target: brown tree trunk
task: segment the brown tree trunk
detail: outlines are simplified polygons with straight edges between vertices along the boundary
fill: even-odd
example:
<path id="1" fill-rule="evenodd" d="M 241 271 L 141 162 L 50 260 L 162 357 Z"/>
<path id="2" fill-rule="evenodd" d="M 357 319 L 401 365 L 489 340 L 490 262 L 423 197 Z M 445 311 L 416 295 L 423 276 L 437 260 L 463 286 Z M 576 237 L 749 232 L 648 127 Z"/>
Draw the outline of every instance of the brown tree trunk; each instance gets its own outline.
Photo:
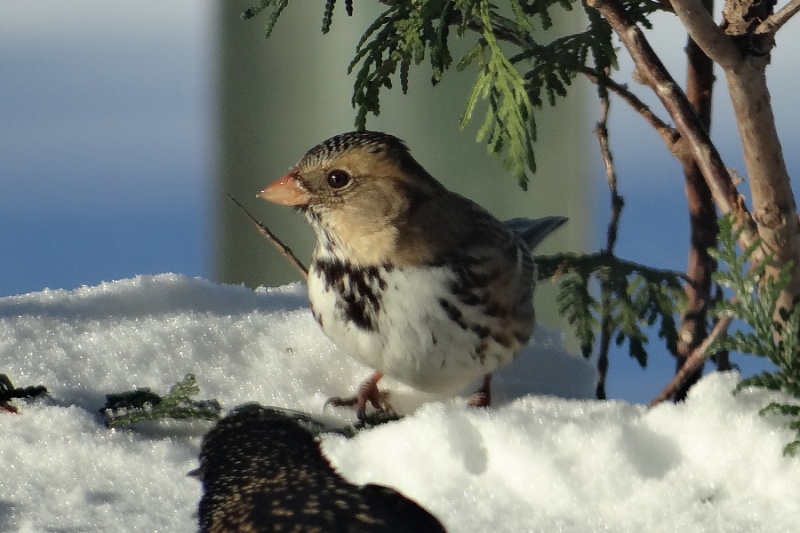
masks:
<path id="1" fill-rule="evenodd" d="M 695 160 L 684 158 L 682 162 L 690 223 L 690 244 L 687 266 L 688 281 L 685 287 L 687 305 L 679 331 L 678 352 L 676 372 L 681 369 L 692 352 L 706 338 L 708 308 L 710 303 L 711 277 L 716 268 L 716 261 L 708 254 L 708 249 L 715 246 L 718 231 L 717 216 L 710 190 Z M 710 133 L 712 102 L 712 93 L 714 80 L 713 63 L 690 37 L 687 46 L 687 70 L 686 95 L 706 131 Z M 689 389 L 702 376 L 702 366 L 687 379 L 675 393 L 674 401 L 683 401 Z M 710 13 L 713 8 L 713 0 L 704 0 L 704 6 Z"/>
<path id="2" fill-rule="evenodd" d="M 794 197 L 782 153 L 782 149 L 775 125 L 765 73 L 768 58 L 761 57 L 747 60 L 739 70 L 725 73 L 739 130 L 751 190 L 753 216 L 757 224 L 758 232 L 769 250 L 774 254 L 774 265 L 770 270 L 773 274 L 789 261 L 795 262 L 792 281 L 780 300 L 780 306 L 791 309 L 793 299 L 800 293 L 800 229 Z"/>

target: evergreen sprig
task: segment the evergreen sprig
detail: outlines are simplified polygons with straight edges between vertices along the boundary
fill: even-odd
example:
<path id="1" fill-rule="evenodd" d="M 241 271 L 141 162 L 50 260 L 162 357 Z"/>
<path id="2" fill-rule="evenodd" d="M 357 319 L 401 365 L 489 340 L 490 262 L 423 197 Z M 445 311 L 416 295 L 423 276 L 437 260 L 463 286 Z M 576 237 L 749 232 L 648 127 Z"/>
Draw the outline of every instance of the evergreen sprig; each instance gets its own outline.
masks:
<path id="1" fill-rule="evenodd" d="M 559 314 L 565 317 L 574 328 L 584 357 L 589 358 L 592 354 L 600 322 L 606 319 L 615 343 L 619 346 L 627 343 L 630 355 L 644 368 L 647 363 L 647 337 L 642 328 L 658 323 L 658 336 L 663 339 L 668 350 L 675 355 L 677 351 L 677 331 L 675 317 L 685 299 L 682 283 L 686 277 L 682 274 L 674 271 L 651 268 L 634 262 L 623 260 L 609 253 L 599 252 L 592 254 L 561 254 L 535 257 L 540 279 L 562 278 L 557 298 Z M 593 294 L 594 284 L 599 285 L 600 293 L 608 295 L 608 305 L 604 305 Z"/>
<path id="2" fill-rule="evenodd" d="M 553 37 L 542 32 L 553 27 L 553 10 L 571 11 L 577 0 L 508 0 L 503 3 L 486 0 L 421 0 L 399 1 L 384 0 L 387 7 L 366 30 L 358 44 L 347 72 L 355 74 L 352 103 L 356 111 L 355 125 L 359 129 L 365 129 L 368 114 L 379 115 L 381 92 L 399 82 L 402 92 L 408 92 L 410 68 L 428 60 L 431 68 L 431 82 L 435 85 L 454 63 L 449 42 L 453 36 L 464 39 L 468 33 L 476 37 L 475 43 L 455 64 L 459 72 L 475 66 L 477 75 L 461 118 L 461 128 L 466 127 L 474 118 L 479 104 L 485 104 L 485 110 L 475 138 L 480 142 L 486 142 L 488 153 L 502 158 L 504 167 L 513 174 L 523 188 L 527 187 L 528 171 L 535 172 L 536 166 L 533 147 L 537 134 L 535 112 L 547 102 L 551 106 L 564 96 L 576 75 L 587 67 L 596 73 L 601 94 L 608 70 L 616 67 L 616 53 L 610 27 L 597 11 L 584 6 L 590 23 L 583 32 Z M 262 0 L 259 4 L 247 10 L 244 15 L 248 19 L 271 8 L 265 32 L 268 37 L 289 0 Z M 648 17 L 663 6 L 652 0 L 624 0 L 623 4 L 632 20 L 649 27 Z M 326 0 L 323 10 L 322 32 L 327 33 L 331 26 L 336 0 Z M 348 13 L 352 13 L 353 3 L 348 1 L 345 6 Z"/>
<path id="3" fill-rule="evenodd" d="M 8 375 L 0 373 L 0 409 L 8 411 L 17 412 L 16 408 L 9 403 L 12 399 L 38 397 L 48 392 L 45 386 L 41 385 L 21 387 L 15 387 Z"/>
<path id="4" fill-rule="evenodd" d="M 461 121 L 461 128 L 465 127 L 471 120 L 478 101 L 485 100 L 489 106 L 477 134 L 477 141 L 487 140 L 489 154 L 499 154 L 507 146 L 507 154 L 503 162 L 505 169 L 510 171 L 518 180 L 523 189 L 527 188 L 526 167 L 535 172 L 536 165 L 533 149 L 536 133 L 533 104 L 526 90 L 525 81 L 513 63 L 504 54 L 492 28 L 492 11 L 488 1 L 481 1 L 479 16 L 482 28 L 482 35 L 475 47 L 462 58 L 458 65 L 458 70 L 463 70 L 472 63 L 478 63 L 478 76 L 468 99 Z"/>
<path id="5" fill-rule="evenodd" d="M 187 374 L 182 381 L 175 384 L 165 396 L 161 396 L 155 393 L 149 388 L 142 388 L 115 394 L 106 394 L 106 404 L 100 411 L 107 427 L 116 427 L 127 426 L 143 420 L 178 419 L 192 419 L 215 420 L 219 419 L 221 415 L 221 406 L 217 400 L 196 400 L 192 398 L 201 392 L 193 374 Z"/>
<path id="6" fill-rule="evenodd" d="M 20 387 L 15 387 L 8 375 L 0 373 L 0 402 L 6 402 L 16 398 L 35 397 L 47 393 L 47 388 L 43 385 Z"/>
<path id="7" fill-rule="evenodd" d="M 261 0 L 257 5 L 249 8 L 242 13 L 242 18 L 246 20 L 255 17 L 272 6 L 272 10 L 269 15 L 264 31 L 266 37 L 270 36 L 276 24 L 278 19 L 288 4 L 290 0 Z M 323 20 L 323 30 L 324 28 L 324 18 Z"/>
<path id="8" fill-rule="evenodd" d="M 725 268 L 718 271 L 714 277 L 718 284 L 731 293 L 732 297 L 718 303 L 712 311 L 715 316 L 728 315 L 743 322 L 748 328 L 739 329 L 715 342 L 709 351 L 727 350 L 750 354 L 768 359 L 777 367 L 774 371 L 765 371 L 742 380 L 737 384 L 736 393 L 747 387 L 758 387 L 781 392 L 800 401 L 800 394 L 800 306 L 795 303 L 789 311 L 779 306 L 780 295 L 790 282 L 792 265 L 787 263 L 775 276 L 766 275 L 771 258 L 751 266 L 751 256 L 763 244 L 759 241 L 755 242 L 741 253 L 737 254 L 736 243 L 740 230 L 734 229 L 733 219 L 727 216 L 720 219 L 719 249 L 710 251 Z M 789 417 L 788 427 L 796 432 L 796 438 L 784 448 L 784 454 L 794 455 L 800 452 L 800 403 L 773 401 L 761 410 L 761 415 L 774 414 Z"/>

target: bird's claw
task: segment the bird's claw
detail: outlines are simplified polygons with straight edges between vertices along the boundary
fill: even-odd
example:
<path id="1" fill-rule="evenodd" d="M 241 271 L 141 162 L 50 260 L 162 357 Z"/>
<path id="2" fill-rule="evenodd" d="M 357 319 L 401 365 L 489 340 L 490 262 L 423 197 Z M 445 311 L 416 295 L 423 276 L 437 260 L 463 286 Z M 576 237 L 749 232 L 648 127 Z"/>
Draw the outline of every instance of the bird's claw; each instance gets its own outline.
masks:
<path id="1" fill-rule="evenodd" d="M 466 404 L 470 407 L 489 407 L 491 403 L 491 399 L 489 393 L 485 391 L 477 391 L 471 395 Z"/>
<path id="2" fill-rule="evenodd" d="M 351 407 L 355 406 L 358 420 L 362 423 L 367 423 L 366 407 L 368 403 L 377 410 L 381 412 L 395 414 L 393 406 L 389 403 L 388 398 L 390 394 L 388 390 L 379 390 L 375 381 L 371 379 L 367 379 L 361 383 L 356 394 L 348 397 L 331 397 L 325 402 L 324 407 L 332 406 L 335 407 Z"/>
<path id="3" fill-rule="evenodd" d="M 466 404 L 471 407 L 489 407 L 491 403 L 491 373 L 484 376 L 481 387 L 471 395 Z"/>

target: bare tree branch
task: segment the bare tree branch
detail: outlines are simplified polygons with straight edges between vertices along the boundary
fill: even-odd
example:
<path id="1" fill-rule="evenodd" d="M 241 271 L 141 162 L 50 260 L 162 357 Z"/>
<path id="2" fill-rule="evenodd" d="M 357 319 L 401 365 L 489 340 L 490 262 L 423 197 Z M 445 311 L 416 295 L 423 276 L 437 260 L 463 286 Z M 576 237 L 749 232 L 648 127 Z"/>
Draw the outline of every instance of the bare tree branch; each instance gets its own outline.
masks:
<path id="1" fill-rule="evenodd" d="M 601 155 L 603 159 L 611 199 L 610 212 L 611 212 L 607 232 L 607 242 L 604 252 L 612 255 L 617 239 L 620 216 L 624 205 L 624 199 L 618 194 L 617 179 L 609 143 L 607 124 L 610 107 L 610 102 L 606 92 L 601 98 L 601 117 L 595 128 L 595 133 L 599 141 Z M 596 398 L 602 400 L 607 398 L 605 386 L 609 363 L 609 354 L 612 332 L 613 328 L 611 324 L 611 295 L 609 290 L 603 289 L 601 296 L 601 310 L 600 337 L 597 366 L 598 370 L 598 378 L 596 388 Z"/>
<path id="2" fill-rule="evenodd" d="M 617 185 L 617 178 L 612 155 L 610 149 L 608 134 L 607 123 L 610 107 L 610 103 L 608 98 L 601 98 L 601 120 L 596 124 L 595 133 L 599 142 L 611 198 L 611 203 L 610 210 L 611 214 L 607 231 L 607 241 L 605 252 L 611 254 L 613 253 L 618 234 L 619 221 L 624 204 L 624 199 L 619 195 Z"/>
<path id="3" fill-rule="evenodd" d="M 766 71 L 775 42 L 773 33 L 757 34 L 753 33 L 759 22 L 771 17 L 774 4 L 760 0 L 743 0 L 735 2 L 728 2 L 723 10 L 723 19 L 727 32 L 734 34 L 744 59 L 737 69 L 724 69 L 731 102 L 739 133 L 751 194 L 753 218 L 765 248 L 773 254 L 774 261 L 767 265 L 767 274 L 776 275 L 783 266 L 790 262 L 794 265 L 791 280 L 781 297 L 780 307 L 788 309 L 793 306 L 795 297 L 800 294 L 800 226 L 797 219 L 797 208 L 776 123 L 766 76 Z"/>
<path id="4" fill-rule="evenodd" d="M 680 18 L 690 37 L 703 51 L 707 56 L 727 70 L 735 68 L 744 58 L 731 38 L 716 24 L 708 10 L 704 6 L 702 0 L 672 0 L 671 4 L 676 15 Z"/>
<path id="5" fill-rule="evenodd" d="M 656 115 L 652 110 L 624 85 L 618 83 L 605 74 L 599 73 L 595 70 L 584 66 L 577 69 L 594 84 L 602 85 L 615 94 L 628 104 L 632 109 L 643 117 L 660 135 L 670 151 L 674 151 L 676 143 L 680 140 L 680 135 L 677 130 L 670 126 Z"/>
<path id="6" fill-rule="evenodd" d="M 690 224 L 690 244 L 687 263 L 687 275 L 691 281 L 685 284 L 686 305 L 681 317 L 677 347 L 676 371 L 680 370 L 693 351 L 707 336 L 707 318 L 712 282 L 711 277 L 716 268 L 716 262 L 709 253 L 709 249 L 716 246 L 718 229 L 716 212 L 710 190 L 695 160 L 681 161 L 685 179 L 685 188 Z M 689 36 L 686 51 L 687 61 L 686 84 L 686 96 L 706 131 L 710 131 L 713 88 L 714 84 L 713 61 L 707 56 L 693 39 Z M 689 389 L 701 376 L 702 366 L 676 391 L 674 397 L 676 401 L 684 400 Z M 710 13 L 713 9 L 714 0 L 701 0 L 704 9 Z"/>
<path id="7" fill-rule="evenodd" d="M 740 240 L 745 247 L 755 241 L 757 236 L 752 219 L 727 170 L 717 150 L 710 140 L 707 132 L 700 122 L 682 90 L 669 74 L 659 58 L 652 49 L 639 28 L 631 22 L 618 0 L 588 0 L 588 5 L 598 10 L 609 23 L 633 58 L 639 79 L 654 91 L 671 116 L 689 152 L 688 156 L 694 158 L 702 172 L 710 188 L 715 202 L 723 213 L 732 213 L 737 223 L 742 229 Z"/>
<path id="8" fill-rule="evenodd" d="M 760 34 L 774 34 L 787 22 L 796 14 L 800 11 L 800 0 L 791 0 L 791 1 L 766 19 L 756 28 L 755 33 Z"/>
<path id="9" fill-rule="evenodd" d="M 660 394 L 648 403 L 648 407 L 653 407 L 673 397 L 684 385 L 704 364 L 710 354 L 706 353 L 713 342 L 727 334 L 727 331 L 732 321 L 731 317 L 726 315 L 719 320 L 706 338 L 691 354 L 687 359 L 684 364 Z"/>

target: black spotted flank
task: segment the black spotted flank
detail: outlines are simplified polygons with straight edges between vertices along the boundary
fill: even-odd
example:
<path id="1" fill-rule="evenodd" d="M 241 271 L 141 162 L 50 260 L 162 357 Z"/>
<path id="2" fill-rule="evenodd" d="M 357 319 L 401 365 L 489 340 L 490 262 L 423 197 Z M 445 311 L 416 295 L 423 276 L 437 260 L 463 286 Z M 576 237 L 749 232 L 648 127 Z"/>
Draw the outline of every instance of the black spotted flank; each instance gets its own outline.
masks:
<path id="1" fill-rule="evenodd" d="M 485 340 L 490 337 L 498 342 L 497 335 L 492 332 L 491 328 L 482 324 L 474 323 L 469 323 L 465 318 L 463 313 L 456 305 L 444 298 L 440 298 L 438 302 L 449 318 L 464 330 L 468 330 L 474 333 L 480 341 L 476 346 L 478 347 L 475 355 L 483 365 L 485 358 L 483 351 L 485 348 Z M 508 345 L 500 343 L 504 346 Z M 483 345 L 483 349 L 479 348 Z"/>
<path id="2" fill-rule="evenodd" d="M 492 278 L 496 275 L 492 272 L 485 272 L 485 265 L 479 260 L 467 257 L 462 257 L 448 265 L 452 268 L 455 275 L 453 280 L 449 283 L 449 289 L 458 299 L 461 304 L 468 306 L 487 306 L 487 288 Z"/>
<path id="3" fill-rule="evenodd" d="M 450 290 L 458 299 L 463 304 L 469 306 L 474 306 L 482 303 L 482 298 L 478 296 L 475 291 L 465 286 L 457 280 L 450 283 Z"/>
<path id="4" fill-rule="evenodd" d="M 467 329 L 467 325 L 463 319 L 463 313 L 451 302 L 444 298 L 440 298 L 439 301 L 440 305 L 450 319 L 457 323 L 463 329 Z"/>
<path id="5" fill-rule="evenodd" d="M 477 324 L 473 324 L 470 329 L 476 333 L 480 337 L 478 338 L 484 339 L 488 337 L 491 333 L 491 329 L 489 327 Z"/>
<path id="6" fill-rule="evenodd" d="M 317 260 L 312 267 L 321 273 L 325 289 L 334 292 L 337 297 L 337 306 L 344 318 L 363 330 L 374 332 L 377 328 L 377 316 L 381 309 L 381 293 L 388 286 L 381 273 L 384 267 L 371 266 L 364 268 L 354 267 L 351 263 L 333 260 Z"/>

